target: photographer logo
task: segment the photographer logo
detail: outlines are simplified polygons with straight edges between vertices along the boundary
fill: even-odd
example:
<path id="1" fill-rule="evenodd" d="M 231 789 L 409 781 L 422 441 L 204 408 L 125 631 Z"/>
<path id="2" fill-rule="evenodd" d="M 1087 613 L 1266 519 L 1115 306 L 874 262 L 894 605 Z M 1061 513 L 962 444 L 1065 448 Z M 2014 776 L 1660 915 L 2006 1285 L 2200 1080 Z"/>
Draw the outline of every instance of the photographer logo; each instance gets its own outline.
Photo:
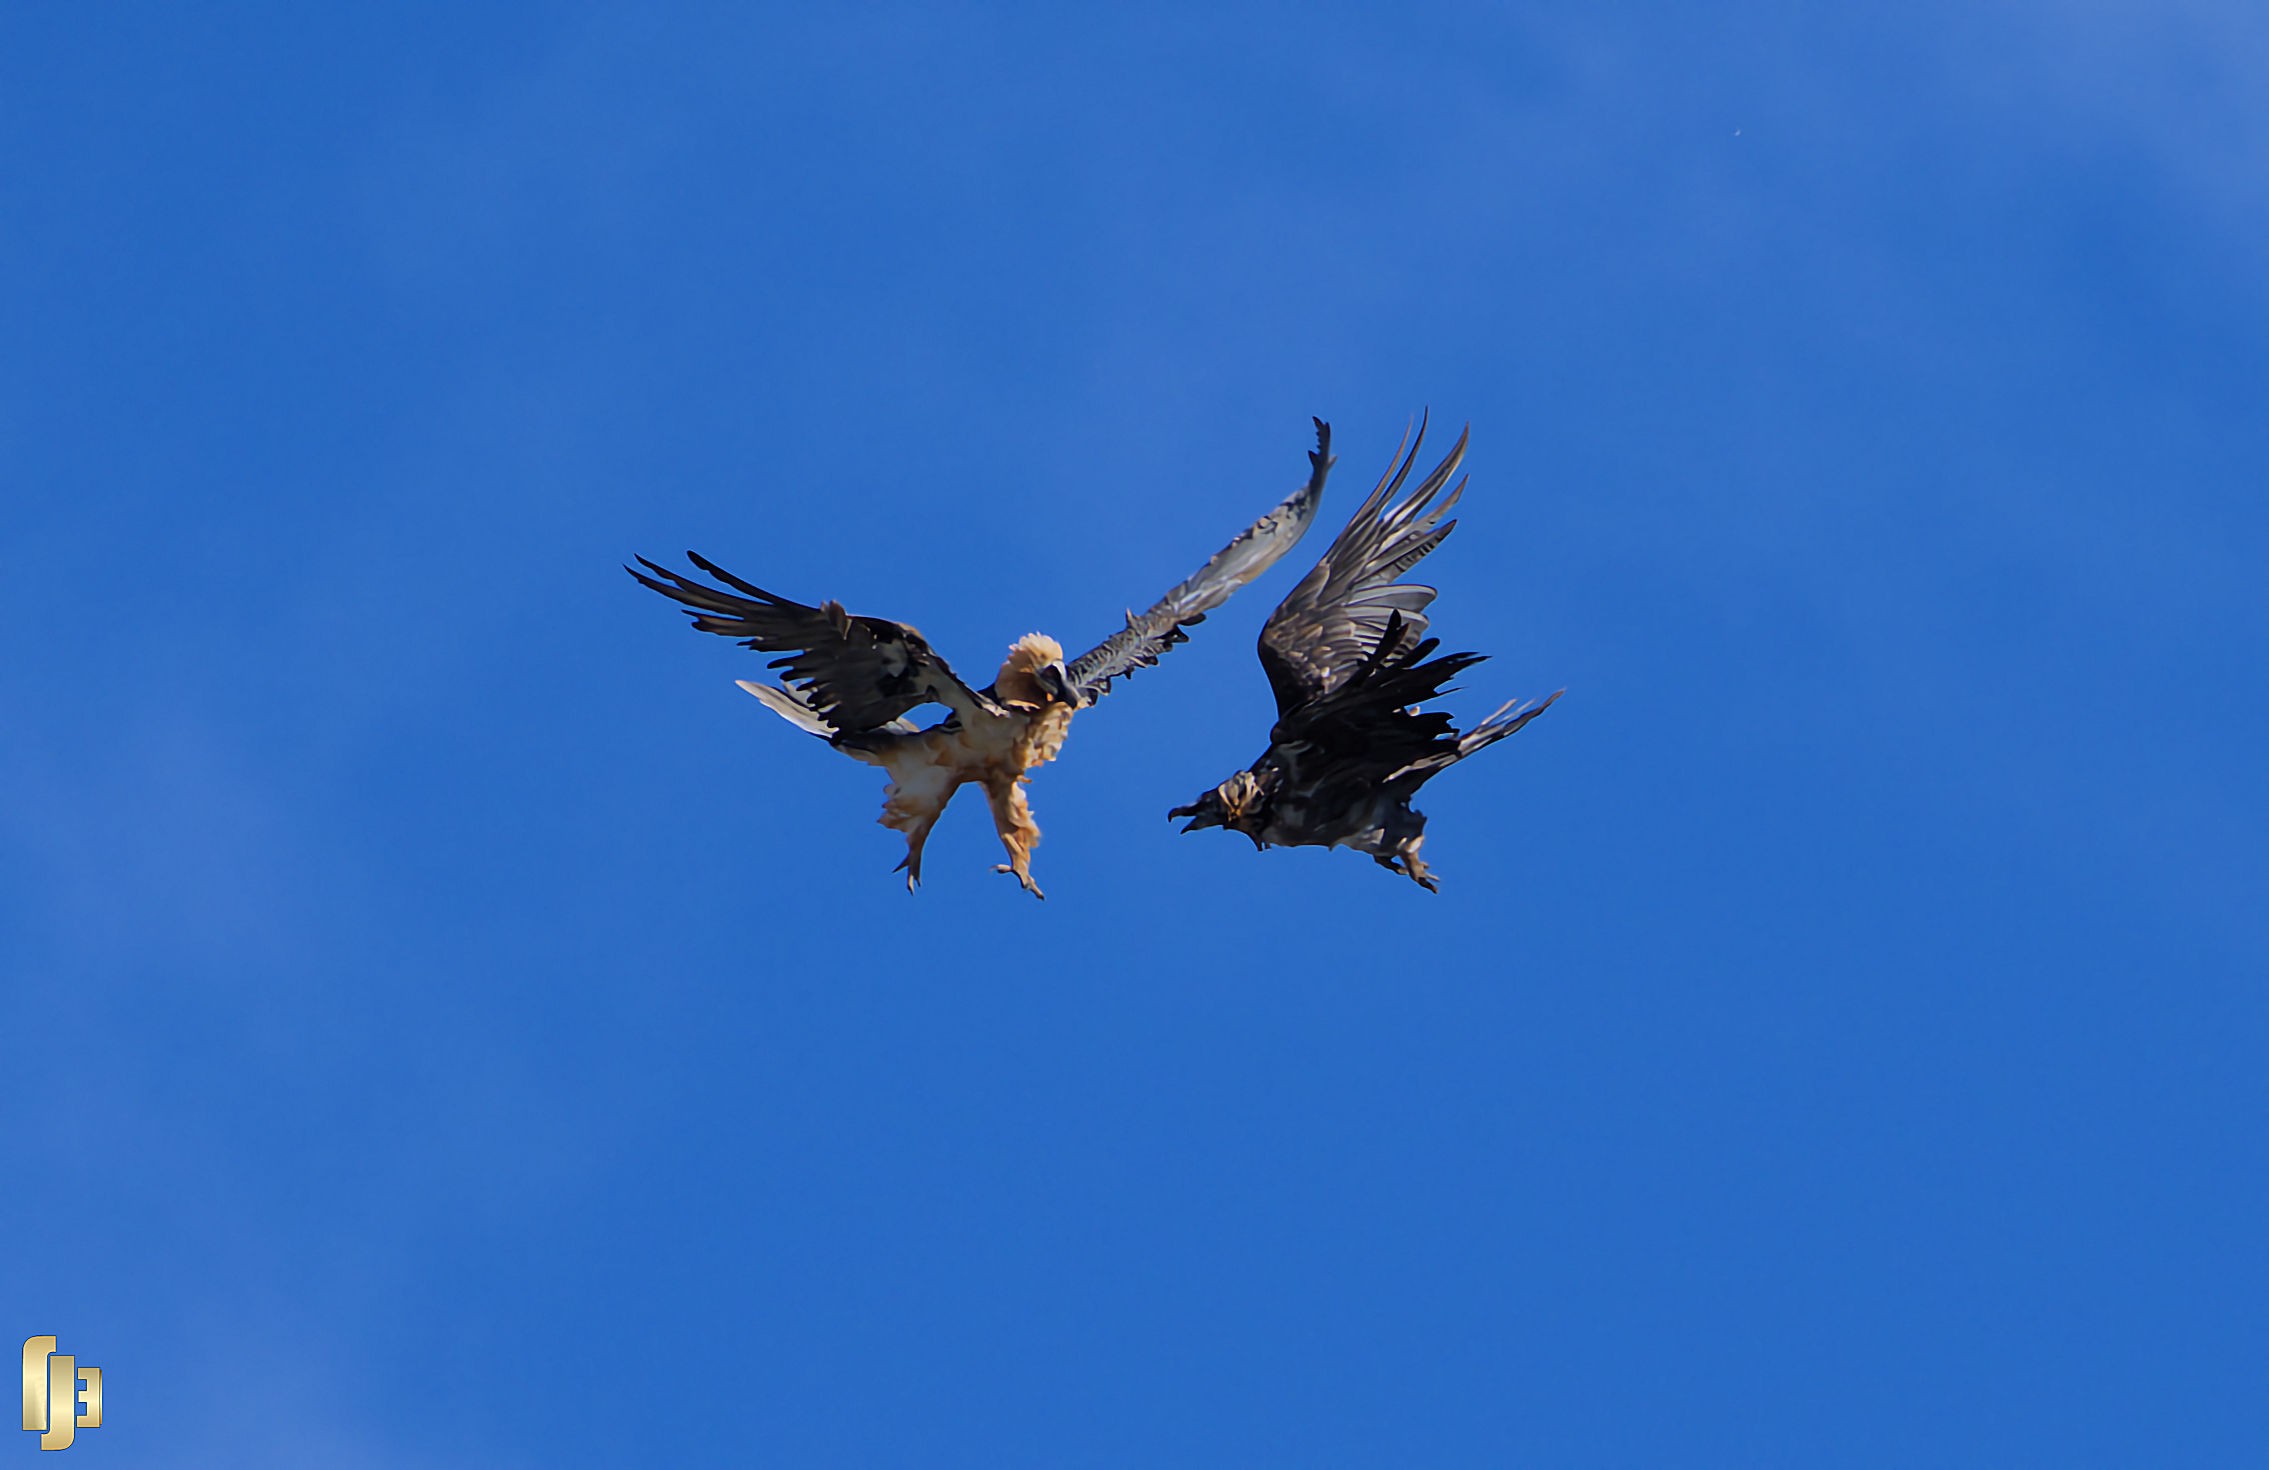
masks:
<path id="1" fill-rule="evenodd" d="M 77 1429 L 101 1426 L 103 1399 L 101 1368 L 79 1365 L 75 1357 L 57 1353 L 58 1339 L 51 1334 L 26 1338 L 22 1354 L 22 1429 L 39 1434 L 41 1450 L 60 1450 L 71 1446 Z"/>

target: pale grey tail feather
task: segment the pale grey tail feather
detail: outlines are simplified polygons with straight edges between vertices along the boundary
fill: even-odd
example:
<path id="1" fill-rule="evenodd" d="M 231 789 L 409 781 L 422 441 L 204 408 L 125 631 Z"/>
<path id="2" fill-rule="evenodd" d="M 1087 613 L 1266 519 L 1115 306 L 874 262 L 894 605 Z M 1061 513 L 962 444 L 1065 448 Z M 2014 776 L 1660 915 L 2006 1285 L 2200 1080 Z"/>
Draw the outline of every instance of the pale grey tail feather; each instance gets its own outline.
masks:
<path id="1" fill-rule="evenodd" d="M 1385 779 L 1390 783 L 1415 774 L 1424 780 L 1488 746 L 1515 733 L 1553 704 L 1565 691 L 1561 690 L 1531 706 L 1509 701 L 1471 729 L 1460 735 L 1455 749 L 1428 755 L 1393 772 Z"/>
<path id="2" fill-rule="evenodd" d="M 798 691 L 789 688 L 764 685 L 740 679 L 737 684 L 785 720 L 808 733 L 834 743 L 843 744 L 841 733 Z M 907 735 L 917 733 L 921 727 L 903 716 L 868 732 L 852 744 L 864 744 L 877 735 Z"/>
<path id="3" fill-rule="evenodd" d="M 1547 709 L 1564 693 L 1564 688 L 1532 706 L 1509 701 L 1458 739 L 1457 758 L 1462 759 L 1497 741 L 1515 733 Z"/>
<path id="4" fill-rule="evenodd" d="M 780 717 L 802 730 L 819 738 L 832 740 L 838 732 L 821 714 L 795 692 L 789 689 L 740 680 L 738 686 L 756 698 Z"/>

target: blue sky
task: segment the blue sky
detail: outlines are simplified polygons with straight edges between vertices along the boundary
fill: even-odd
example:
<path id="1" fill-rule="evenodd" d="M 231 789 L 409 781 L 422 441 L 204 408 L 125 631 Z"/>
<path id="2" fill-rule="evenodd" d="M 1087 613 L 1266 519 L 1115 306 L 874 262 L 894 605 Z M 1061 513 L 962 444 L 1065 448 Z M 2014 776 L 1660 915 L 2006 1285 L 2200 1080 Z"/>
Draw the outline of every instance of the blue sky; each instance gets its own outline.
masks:
<path id="1" fill-rule="evenodd" d="M 2266 686 L 2269 27 L 2255 6 L 2050 5 L 1012 8 L 19 8 L 0 23 L 0 546 L 0 977 L 8 1085 L 0 1323 L 105 1367 L 110 1415 L 70 1452 L 86 1465 L 1131 1464 L 2234 1464 L 2269 1442 Z M 1033 627 L 1084 648 L 1301 481 L 1310 413 L 1335 422 L 1341 459 L 1315 540 L 1091 715 L 1033 785 L 1045 906 L 1000 879 L 980 806 L 951 812 L 908 899 L 873 772 L 819 750 L 732 688 L 756 660 L 683 622 L 615 568 L 691 546 L 780 591 L 912 621 L 971 674 Z M 1547 717 L 1427 790 L 1439 898 L 1349 855 L 1176 835 L 1162 815 L 1258 753 L 1271 715 L 1251 638 L 1424 406 L 1474 432 L 1464 526 L 1428 564 L 1448 645 L 1488 652 L 1455 708 L 1569 689 Z"/>

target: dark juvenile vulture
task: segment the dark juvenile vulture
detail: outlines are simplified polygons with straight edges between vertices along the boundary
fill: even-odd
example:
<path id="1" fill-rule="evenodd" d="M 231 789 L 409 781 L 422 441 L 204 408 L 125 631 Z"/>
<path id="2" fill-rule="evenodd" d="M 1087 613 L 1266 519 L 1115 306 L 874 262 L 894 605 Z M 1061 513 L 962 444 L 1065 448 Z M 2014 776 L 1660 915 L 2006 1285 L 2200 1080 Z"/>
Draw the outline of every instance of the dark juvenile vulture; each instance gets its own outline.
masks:
<path id="1" fill-rule="evenodd" d="M 1169 818 L 1190 818 L 1183 831 L 1219 826 L 1243 832 L 1259 847 L 1304 845 L 1349 846 L 1436 892 L 1436 880 L 1419 856 L 1426 818 L 1410 804 L 1425 781 L 1477 751 L 1516 732 L 1559 696 L 1531 705 L 1506 704 L 1469 731 L 1459 732 L 1445 712 L 1420 712 L 1419 705 L 1442 696 L 1446 682 L 1484 657 L 1470 652 L 1431 657 L 1440 640 L 1424 637 L 1435 588 L 1397 580 L 1445 539 L 1457 522 L 1442 520 L 1463 493 L 1464 480 L 1433 504 L 1464 458 L 1468 438 L 1463 432 L 1447 458 L 1399 503 L 1390 504 L 1410 471 L 1425 430 L 1422 418 L 1417 434 L 1313 569 L 1272 613 L 1259 638 L 1259 654 L 1280 714 L 1262 757 Z"/>
<path id="2" fill-rule="evenodd" d="M 885 769 L 890 777 L 880 823 L 906 834 L 907 850 L 901 864 L 910 892 L 919 884 L 924 842 L 953 795 L 964 783 L 982 785 L 1009 862 L 996 867 L 1042 898 L 1028 865 L 1040 835 L 1022 789 L 1030 769 L 1056 758 L 1074 712 L 1097 701 L 1112 685 L 1188 638 L 1184 631 L 1291 550 L 1312 522 L 1329 466 L 1328 428 L 1319 422 L 1310 480 L 1141 616 L 1128 612 L 1124 629 L 1068 664 L 1056 639 L 1034 632 L 1014 642 L 992 686 L 972 690 L 907 623 L 850 614 L 836 601 L 808 607 L 751 585 L 689 550 L 692 564 L 733 590 L 718 589 L 639 557 L 645 572 L 625 567 L 641 584 L 690 608 L 698 630 L 740 639 L 751 649 L 779 655 L 768 666 L 784 670 L 782 687 L 737 681 L 775 713 L 851 757 Z M 945 718 L 925 729 L 906 717 L 909 711 L 932 702 L 947 707 Z"/>

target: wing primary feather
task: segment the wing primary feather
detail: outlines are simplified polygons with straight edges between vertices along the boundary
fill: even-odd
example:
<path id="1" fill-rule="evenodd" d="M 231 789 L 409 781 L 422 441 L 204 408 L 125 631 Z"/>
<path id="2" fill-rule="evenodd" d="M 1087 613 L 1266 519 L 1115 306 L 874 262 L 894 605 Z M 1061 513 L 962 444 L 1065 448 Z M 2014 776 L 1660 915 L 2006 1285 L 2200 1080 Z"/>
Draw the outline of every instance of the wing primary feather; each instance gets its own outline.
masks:
<path id="1" fill-rule="evenodd" d="M 1383 645 L 1391 614 L 1399 615 L 1414 636 L 1425 632 L 1427 607 L 1436 595 L 1432 587 L 1398 580 L 1453 532 L 1458 522 L 1445 518 L 1461 499 L 1469 481 L 1456 479 L 1470 440 L 1469 425 L 1438 464 L 1414 486 L 1408 482 L 1431 421 L 1423 410 L 1406 432 L 1380 480 L 1318 562 L 1271 615 L 1259 639 L 1260 657 L 1278 701 L 1280 717 L 1342 685 Z"/>
<path id="2" fill-rule="evenodd" d="M 767 666 L 785 671 L 782 678 L 799 701 L 839 733 L 854 734 L 890 729 L 907 711 L 927 703 L 943 703 L 957 713 L 973 713 L 990 705 L 960 680 L 912 626 L 881 618 L 854 616 L 832 599 L 817 607 L 801 604 L 747 582 L 691 550 L 687 558 L 698 568 L 736 591 L 709 586 L 640 556 L 635 559 L 653 575 L 625 566 L 636 581 L 691 610 L 696 629 L 737 639 L 751 649 L 776 655 Z"/>
<path id="3" fill-rule="evenodd" d="M 1248 527 L 1203 566 L 1139 616 L 1129 611 L 1124 628 L 1067 665 L 1070 681 L 1087 704 L 1101 698 L 1115 681 L 1156 663 L 1164 652 L 1189 639 L 1185 628 L 1196 625 L 1246 583 L 1259 576 L 1299 542 L 1311 524 L 1334 458 L 1330 452 L 1330 425 L 1316 417 L 1317 448 L 1309 453 L 1311 473 L 1307 484 Z"/>

